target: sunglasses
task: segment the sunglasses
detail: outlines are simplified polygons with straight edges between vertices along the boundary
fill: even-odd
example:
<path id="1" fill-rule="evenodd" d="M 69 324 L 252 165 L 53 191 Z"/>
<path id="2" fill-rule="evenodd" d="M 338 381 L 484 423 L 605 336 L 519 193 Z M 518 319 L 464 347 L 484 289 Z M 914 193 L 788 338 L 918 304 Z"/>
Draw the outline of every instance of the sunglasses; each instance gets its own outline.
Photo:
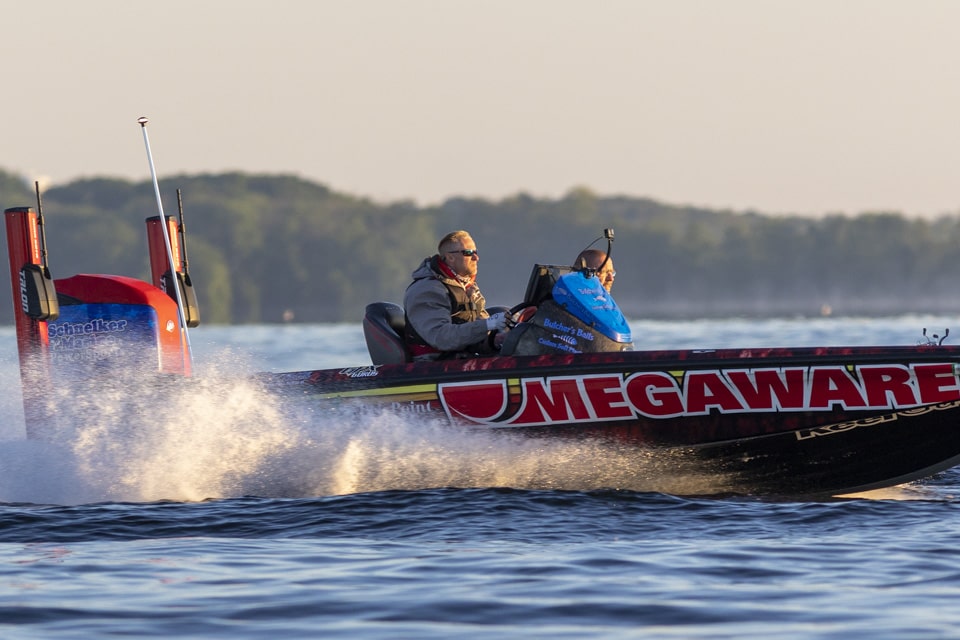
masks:
<path id="1" fill-rule="evenodd" d="M 459 254 L 465 257 L 478 256 L 478 251 L 475 249 L 462 249 L 464 250 L 453 251 L 449 251 L 445 253 L 452 254 Z"/>

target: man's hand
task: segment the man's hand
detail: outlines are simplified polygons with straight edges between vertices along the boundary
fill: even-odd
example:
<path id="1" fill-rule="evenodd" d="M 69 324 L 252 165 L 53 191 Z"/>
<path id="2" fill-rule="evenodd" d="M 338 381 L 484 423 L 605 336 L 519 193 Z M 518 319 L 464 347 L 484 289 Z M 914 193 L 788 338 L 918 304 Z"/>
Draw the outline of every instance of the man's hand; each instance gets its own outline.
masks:
<path id="1" fill-rule="evenodd" d="M 503 331 L 507 325 L 507 320 L 504 311 L 490 316 L 486 320 L 487 331 Z"/>

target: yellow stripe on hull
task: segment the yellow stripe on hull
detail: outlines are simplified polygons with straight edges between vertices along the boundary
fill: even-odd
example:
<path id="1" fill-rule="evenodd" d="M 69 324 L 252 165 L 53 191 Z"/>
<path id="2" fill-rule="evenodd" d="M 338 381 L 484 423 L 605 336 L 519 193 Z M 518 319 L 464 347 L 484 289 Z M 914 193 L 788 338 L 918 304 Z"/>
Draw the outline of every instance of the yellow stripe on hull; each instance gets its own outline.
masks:
<path id="1" fill-rule="evenodd" d="M 436 398 L 437 385 L 435 384 L 414 385 L 403 387 L 395 387 L 339 392 L 317 394 L 315 397 L 322 399 L 345 398 L 373 398 L 388 399 L 392 397 L 403 397 L 407 400 L 410 395 L 422 395 L 425 399 Z"/>

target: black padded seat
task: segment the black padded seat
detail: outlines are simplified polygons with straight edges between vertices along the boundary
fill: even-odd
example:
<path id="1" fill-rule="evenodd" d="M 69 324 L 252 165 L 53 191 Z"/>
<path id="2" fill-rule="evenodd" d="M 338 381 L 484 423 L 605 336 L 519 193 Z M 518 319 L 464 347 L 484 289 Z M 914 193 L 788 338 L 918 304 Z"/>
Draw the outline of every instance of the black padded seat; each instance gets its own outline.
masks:
<path id="1" fill-rule="evenodd" d="M 395 303 L 385 302 L 375 302 L 367 305 L 362 323 L 366 344 L 373 364 L 377 365 L 388 364 L 401 364 L 412 361 L 404 339 L 405 325 L 405 316 L 403 308 Z"/>

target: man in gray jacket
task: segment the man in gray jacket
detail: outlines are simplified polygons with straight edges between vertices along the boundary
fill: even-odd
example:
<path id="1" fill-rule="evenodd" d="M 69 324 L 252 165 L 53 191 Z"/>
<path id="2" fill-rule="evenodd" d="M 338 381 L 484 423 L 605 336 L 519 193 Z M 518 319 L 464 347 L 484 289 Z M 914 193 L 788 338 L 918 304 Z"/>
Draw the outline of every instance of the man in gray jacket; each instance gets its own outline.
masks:
<path id="1" fill-rule="evenodd" d="M 494 343 L 494 332 L 506 330 L 506 314 L 500 313 L 490 316 L 485 308 L 485 300 L 476 283 L 479 257 L 474 240 L 467 231 L 459 230 L 448 234 L 440 240 L 437 254 L 424 260 L 412 275 L 413 281 L 405 293 L 406 341 L 415 360 L 432 360 L 444 357 L 469 357 L 495 354 L 499 349 Z"/>

